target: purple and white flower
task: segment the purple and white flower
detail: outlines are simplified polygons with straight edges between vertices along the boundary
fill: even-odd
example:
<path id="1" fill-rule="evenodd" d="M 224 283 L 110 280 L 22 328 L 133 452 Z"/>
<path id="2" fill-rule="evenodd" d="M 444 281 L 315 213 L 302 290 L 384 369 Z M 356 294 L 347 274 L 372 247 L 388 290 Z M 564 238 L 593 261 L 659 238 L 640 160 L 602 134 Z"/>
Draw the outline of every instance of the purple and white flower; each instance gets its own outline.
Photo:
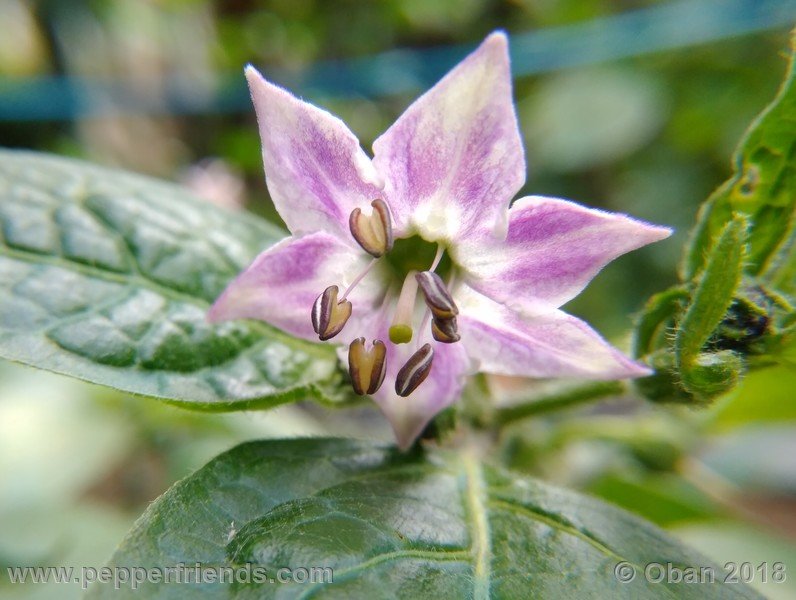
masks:
<path id="1" fill-rule="evenodd" d="M 245 318 L 260 319 L 298 337 L 344 344 L 340 349 L 358 393 L 369 393 L 389 420 L 401 448 L 409 447 L 431 419 L 459 398 L 467 375 L 476 371 L 532 377 L 627 378 L 649 375 L 650 369 L 629 359 L 582 321 L 558 309 L 579 293 L 601 268 L 619 255 L 669 236 L 671 230 L 554 198 L 531 196 L 510 202 L 525 182 L 526 165 L 512 97 L 507 37 L 495 32 L 415 103 L 374 143 L 372 160 L 342 121 L 265 80 L 251 65 L 246 70 L 261 135 L 266 181 L 275 205 L 292 235 L 258 256 L 227 288 L 210 310 L 211 321 Z"/>

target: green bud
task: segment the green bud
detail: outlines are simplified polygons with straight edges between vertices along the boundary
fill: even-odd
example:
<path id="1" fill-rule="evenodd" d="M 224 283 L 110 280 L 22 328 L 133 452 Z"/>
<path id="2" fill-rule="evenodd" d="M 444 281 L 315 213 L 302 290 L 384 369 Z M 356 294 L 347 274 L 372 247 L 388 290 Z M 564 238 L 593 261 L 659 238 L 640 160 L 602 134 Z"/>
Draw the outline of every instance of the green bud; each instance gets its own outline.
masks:
<path id="1" fill-rule="evenodd" d="M 738 354 L 732 351 L 726 350 L 720 352 L 710 353 L 702 353 L 686 368 L 681 371 L 680 375 L 682 387 L 702 401 L 709 400 L 734 388 L 737 384 L 744 368 L 744 362 Z"/>
<path id="2" fill-rule="evenodd" d="M 679 383 L 679 378 L 676 373 L 674 357 L 670 351 L 661 349 L 648 356 L 646 362 L 656 371 L 653 375 L 633 380 L 632 384 L 639 393 L 650 401 L 662 403 L 690 403 L 694 401 L 693 397 L 682 388 Z"/>

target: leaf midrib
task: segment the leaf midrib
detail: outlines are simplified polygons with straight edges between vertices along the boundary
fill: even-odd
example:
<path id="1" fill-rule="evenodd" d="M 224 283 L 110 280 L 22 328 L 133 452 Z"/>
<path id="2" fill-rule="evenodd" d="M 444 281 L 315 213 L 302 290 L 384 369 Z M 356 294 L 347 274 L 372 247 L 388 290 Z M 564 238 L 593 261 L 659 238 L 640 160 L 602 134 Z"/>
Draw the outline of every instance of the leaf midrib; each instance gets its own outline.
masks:
<path id="1" fill-rule="evenodd" d="M 472 526 L 471 533 L 471 550 L 474 565 L 473 592 L 474 600 L 488 599 L 490 595 L 491 555 L 491 542 L 487 515 L 485 485 L 481 464 L 469 453 L 462 458 L 466 485 L 467 512 L 471 515 Z"/>
<path id="2" fill-rule="evenodd" d="M 598 539 L 576 528 L 560 522 L 526 505 L 490 494 L 484 475 L 482 465 L 473 454 L 469 453 L 460 458 L 464 481 L 463 492 L 470 529 L 471 543 L 469 549 L 448 551 L 411 549 L 394 551 L 374 556 L 363 562 L 335 573 L 335 576 L 348 576 L 378 565 L 393 558 L 423 558 L 440 561 L 453 561 L 465 559 L 473 566 L 473 599 L 486 600 L 490 599 L 492 548 L 488 512 L 489 507 L 521 515 L 557 531 L 577 538 L 587 543 L 602 554 L 619 562 L 626 562 L 632 565 L 638 573 L 643 573 L 644 568 L 617 553 Z M 402 471 L 405 467 L 395 467 L 366 473 L 366 477 L 389 475 L 396 471 Z M 316 584 L 303 592 L 300 598 L 306 600 L 323 586 Z M 668 596 L 678 597 L 668 586 L 662 586 Z M 314 491 L 314 496 L 321 494 L 329 488 Z M 362 476 L 353 478 L 359 480 Z"/>

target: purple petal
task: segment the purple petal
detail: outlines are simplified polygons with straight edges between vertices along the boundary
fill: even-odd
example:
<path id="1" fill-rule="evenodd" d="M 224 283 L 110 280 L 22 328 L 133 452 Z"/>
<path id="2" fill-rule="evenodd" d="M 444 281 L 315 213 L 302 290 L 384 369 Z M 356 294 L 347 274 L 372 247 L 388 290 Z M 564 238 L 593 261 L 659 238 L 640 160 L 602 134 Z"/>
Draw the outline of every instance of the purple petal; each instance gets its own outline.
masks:
<path id="1" fill-rule="evenodd" d="M 318 295 L 331 285 L 339 285 L 340 293 L 367 264 L 370 258 L 358 249 L 354 249 L 328 233 L 316 233 L 299 238 L 287 238 L 259 255 L 250 266 L 233 280 L 209 310 L 208 319 L 213 322 L 244 318 L 258 319 L 269 323 L 293 335 L 310 340 L 319 341 L 311 323 L 311 309 Z M 359 320 L 371 313 L 381 300 L 381 273 L 374 269 L 353 291 L 349 297 L 353 305 L 352 315 L 342 332 L 333 341 L 343 343 L 357 331 Z"/>
<path id="2" fill-rule="evenodd" d="M 496 300 L 518 308 L 526 307 L 541 303 L 557 307 L 575 297 L 605 265 L 622 254 L 667 237 L 672 230 L 638 221 L 624 215 L 591 209 L 560 199 L 533 196 L 517 200 L 509 211 L 509 227 L 506 241 L 494 238 L 487 230 L 452 249 L 455 259 L 467 272 L 468 284 Z"/>
<path id="3" fill-rule="evenodd" d="M 477 49 L 409 107 L 405 112 L 374 144 L 374 165 L 386 181 L 385 194 L 393 212 L 398 235 L 404 237 L 418 231 L 428 241 L 455 240 L 464 237 L 478 224 L 504 232 L 508 204 L 525 181 L 525 159 L 512 99 L 511 79 L 506 35 L 494 32 Z"/>
<path id="4" fill-rule="evenodd" d="M 357 139 L 342 121 L 325 111 L 298 99 L 286 91 L 266 81 L 253 67 L 248 66 L 246 73 L 259 124 L 265 173 L 269 191 L 277 209 L 290 231 L 295 235 L 317 231 L 328 231 L 354 243 L 348 228 L 349 215 L 356 206 L 369 211 L 371 201 L 382 196 L 380 180 L 370 160 L 361 148 Z"/>
<path id="5" fill-rule="evenodd" d="M 631 360 L 609 344 L 583 321 L 552 307 L 542 307 L 533 314 L 521 314 L 472 290 L 463 284 L 455 292 L 461 310 L 458 319 L 460 335 L 470 358 L 477 362 L 479 370 L 490 373 L 544 378 L 553 377 L 570 377 L 605 380 L 639 377 L 652 373 L 647 367 Z"/>
<path id="6" fill-rule="evenodd" d="M 385 341 L 387 351 L 386 360 L 386 374 L 383 385 L 372 397 L 388 420 L 395 434 L 398 446 L 403 450 L 408 449 L 428 424 L 437 414 L 460 398 L 466 377 L 470 372 L 470 362 L 462 345 L 437 343 L 431 339 L 429 327 L 425 332 L 414 332 L 422 337 L 420 341 L 413 339 L 410 343 L 397 345 L 389 342 L 388 329 L 391 315 L 386 309 L 372 328 L 375 338 Z M 425 381 L 407 397 L 400 397 L 395 392 L 394 386 L 397 373 L 419 347 L 426 342 L 431 343 L 435 352 L 430 373 Z"/>

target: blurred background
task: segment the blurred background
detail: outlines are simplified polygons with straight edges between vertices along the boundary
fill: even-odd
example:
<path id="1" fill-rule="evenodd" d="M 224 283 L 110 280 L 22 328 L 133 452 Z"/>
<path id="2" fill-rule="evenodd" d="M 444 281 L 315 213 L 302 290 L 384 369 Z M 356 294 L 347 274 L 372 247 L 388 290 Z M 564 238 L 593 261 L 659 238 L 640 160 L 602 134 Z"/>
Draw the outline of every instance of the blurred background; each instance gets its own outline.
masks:
<path id="1" fill-rule="evenodd" d="M 241 70 L 251 62 L 268 77 L 343 118 L 366 147 L 422 92 L 493 29 L 504 28 L 511 36 L 516 103 L 530 167 L 525 192 L 559 196 L 675 227 L 676 236 L 612 263 L 568 308 L 625 348 L 631 317 L 649 295 L 673 284 L 680 251 L 699 204 L 730 174 L 730 154 L 750 121 L 773 98 L 784 72 L 789 27 L 796 21 L 796 2 L 789 0 L 227 0 L 0 0 L 0 145 L 57 153 L 181 182 L 209 201 L 277 220 L 263 180 L 257 129 Z M 390 439 L 382 421 L 370 411 L 334 414 L 309 406 L 284 407 L 268 413 L 220 415 L 194 413 L 12 365 L 0 365 L 0 596 L 74 598 L 80 591 L 66 586 L 10 586 L 5 579 L 5 565 L 101 565 L 149 501 L 213 456 L 243 440 L 266 436 L 342 434 Z M 671 410 L 621 398 L 595 411 L 584 409 L 513 426 L 501 444 L 513 468 L 601 496 L 662 525 L 719 562 L 785 562 L 791 582 L 756 584 L 771 597 L 796 598 L 796 376 L 791 369 L 759 371 L 708 411 Z M 515 394 L 513 382 L 490 381 L 498 396 Z"/>

